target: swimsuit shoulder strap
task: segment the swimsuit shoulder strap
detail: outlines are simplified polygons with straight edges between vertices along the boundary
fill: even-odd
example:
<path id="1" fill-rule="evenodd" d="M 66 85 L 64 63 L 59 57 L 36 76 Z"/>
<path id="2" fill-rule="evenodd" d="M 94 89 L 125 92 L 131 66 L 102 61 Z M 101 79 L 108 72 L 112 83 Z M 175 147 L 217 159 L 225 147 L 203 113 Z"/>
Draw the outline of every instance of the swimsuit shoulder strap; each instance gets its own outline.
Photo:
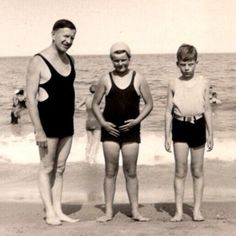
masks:
<path id="1" fill-rule="evenodd" d="M 51 63 L 41 54 L 39 53 L 34 56 L 40 56 L 49 68 L 51 70 L 55 70 Z M 70 60 L 71 60 L 71 59 L 70 58 Z"/>
<path id="2" fill-rule="evenodd" d="M 72 68 L 74 68 L 74 64 L 72 59 L 71 56 L 70 56 L 67 54 L 66 54 L 69 59 L 70 63 Z"/>
<path id="3" fill-rule="evenodd" d="M 133 85 L 134 81 L 136 75 L 136 71 L 133 71 L 131 82 Z"/>
<path id="4" fill-rule="evenodd" d="M 113 76 L 112 77 L 112 72 L 109 72 L 109 74 L 110 80 L 112 85 L 114 85 Z"/>

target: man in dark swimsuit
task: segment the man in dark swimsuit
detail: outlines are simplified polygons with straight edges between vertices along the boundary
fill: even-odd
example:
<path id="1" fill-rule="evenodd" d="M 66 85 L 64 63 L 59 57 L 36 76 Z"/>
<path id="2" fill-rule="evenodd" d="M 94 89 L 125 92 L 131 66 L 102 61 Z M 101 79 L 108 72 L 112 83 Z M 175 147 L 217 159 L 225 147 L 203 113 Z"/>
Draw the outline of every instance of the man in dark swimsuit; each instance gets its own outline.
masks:
<path id="1" fill-rule="evenodd" d="M 69 222 L 75 222 L 79 221 L 69 217 L 62 212 L 61 202 L 63 179 L 63 173 L 65 169 L 66 161 L 70 152 L 74 131 L 73 126 L 74 104 L 74 89 L 73 84 L 75 77 L 75 72 L 73 59 L 65 52 L 72 46 L 76 31 L 74 24 L 67 20 L 63 19 L 58 21 L 53 25 L 52 36 L 52 41 L 51 45 L 32 58 L 29 64 L 27 74 L 27 105 L 34 128 L 36 140 L 36 143 L 39 147 L 40 160 L 39 183 L 39 188 L 46 215 L 46 223 L 52 225 L 60 225 L 62 221 Z"/>
<path id="2" fill-rule="evenodd" d="M 144 217 L 139 213 L 138 204 L 138 180 L 136 175 L 137 161 L 139 149 L 140 137 L 140 124 L 143 119 L 146 118 L 153 108 L 153 103 L 151 94 L 147 83 L 143 76 L 130 69 L 129 68 L 130 59 L 131 55 L 129 47 L 124 42 L 118 42 L 111 47 L 110 54 L 111 60 L 114 66 L 114 70 L 100 79 L 94 97 L 92 106 L 94 113 L 101 125 L 102 129 L 101 141 L 103 142 L 103 148 L 105 159 L 105 172 L 104 187 L 106 210 L 105 216 L 98 218 L 97 222 L 105 222 L 111 220 L 113 217 L 113 203 L 115 191 L 115 186 L 119 165 L 119 153 L 122 152 L 123 162 L 123 169 L 126 181 L 127 190 L 131 207 L 133 219 L 139 221 L 148 221 L 149 219 Z M 99 106 L 104 94 L 106 98 L 104 112 L 102 113 Z M 144 106 L 140 113 L 139 109 L 139 104 L 140 96 L 144 101 Z"/>

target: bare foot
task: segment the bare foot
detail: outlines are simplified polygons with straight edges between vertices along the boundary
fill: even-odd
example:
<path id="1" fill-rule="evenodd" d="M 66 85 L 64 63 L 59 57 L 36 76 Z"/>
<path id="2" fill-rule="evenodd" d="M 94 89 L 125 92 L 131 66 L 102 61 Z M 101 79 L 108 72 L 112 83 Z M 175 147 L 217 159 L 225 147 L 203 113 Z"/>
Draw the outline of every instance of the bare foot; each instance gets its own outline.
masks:
<path id="1" fill-rule="evenodd" d="M 170 219 L 172 220 L 169 221 L 174 222 L 180 222 L 184 219 L 182 219 L 182 214 L 176 213 L 174 217 Z"/>
<path id="2" fill-rule="evenodd" d="M 61 214 L 57 214 L 60 220 L 64 222 L 75 223 L 81 221 L 79 219 L 75 219 L 71 218 L 66 215 L 62 213 Z"/>
<path id="3" fill-rule="evenodd" d="M 100 223 L 104 223 L 112 220 L 113 217 L 111 216 L 113 215 L 107 214 L 103 216 L 98 218 L 96 221 Z"/>
<path id="4" fill-rule="evenodd" d="M 48 225 L 57 226 L 62 225 L 62 224 L 59 218 L 55 217 L 46 217 L 46 219 L 45 220 Z"/>
<path id="5" fill-rule="evenodd" d="M 150 219 L 142 216 L 141 214 L 137 213 L 138 214 L 133 214 L 132 219 L 136 221 L 142 222 L 146 222 L 150 221 Z"/>
<path id="6" fill-rule="evenodd" d="M 200 211 L 199 211 L 195 213 L 193 213 L 193 221 L 200 222 L 201 222 L 205 220 Z"/>

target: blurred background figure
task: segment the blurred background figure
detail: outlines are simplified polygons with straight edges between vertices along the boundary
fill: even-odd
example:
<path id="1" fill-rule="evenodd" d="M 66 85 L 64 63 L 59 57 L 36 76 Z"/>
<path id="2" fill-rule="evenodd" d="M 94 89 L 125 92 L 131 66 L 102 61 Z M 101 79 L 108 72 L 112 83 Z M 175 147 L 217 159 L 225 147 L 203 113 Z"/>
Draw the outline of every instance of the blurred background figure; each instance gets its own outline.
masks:
<path id="1" fill-rule="evenodd" d="M 212 96 L 210 99 L 210 103 L 213 104 L 220 104 L 223 102 L 221 100 L 217 98 L 217 94 L 218 93 L 214 92 L 213 91 Z"/>
<path id="2" fill-rule="evenodd" d="M 216 92 L 214 92 L 213 86 L 210 86 L 209 89 L 209 95 L 210 103 L 213 104 L 222 104 L 222 102 L 219 98 L 218 100 L 218 96 Z"/>
<path id="3" fill-rule="evenodd" d="M 78 105 L 78 109 L 79 108 L 85 105 L 87 114 L 86 121 L 86 130 L 87 136 L 86 155 L 86 160 L 89 164 L 93 164 L 96 163 L 96 156 L 98 152 L 99 147 L 100 139 L 101 128 L 99 123 L 93 113 L 92 108 L 92 103 L 93 97 L 96 89 L 96 85 L 94 82 L 89 88 L 90 94 L 83 99 Z"/>
<path id="4" fill-rule="evenodd" d="M 23 89 L 18 89 L 14 91 L 14 95 L 12 101 L 13 101 L 11 113 L 11 124 L 18 124 L 18 120 L 21 116 L 20 115 L 21 111 L 23 111 L 26 107 L 26 99 L 25 94 Z"/>

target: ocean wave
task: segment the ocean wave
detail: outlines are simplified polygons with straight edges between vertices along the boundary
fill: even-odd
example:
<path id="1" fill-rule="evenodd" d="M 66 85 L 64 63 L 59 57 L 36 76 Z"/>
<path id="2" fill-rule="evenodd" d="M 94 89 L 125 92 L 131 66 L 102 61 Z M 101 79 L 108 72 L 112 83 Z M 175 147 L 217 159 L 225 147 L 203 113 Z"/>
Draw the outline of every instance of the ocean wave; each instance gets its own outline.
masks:
<path id="1" fill-rule="evenodd" d="M 39 163 L 39 158 L 38 149 L 35 143 L 34 135 L 35 134 L 31 133 L 24 136 L 16 136 L 12 135 L 8 136 L 0 135 L 0 162 L 6 162 L 23 164 L 32 163 Z M 173 151 L 170 153 L 166 152 L 164 148 L 164 137 L 160 136 L 151 133 L 149 134 L 144 134 L 142 137 L 142 142 L 140 146 L 140 150 L 139 155 L 138 164 L 147 165 L 168 164 L 174 162 Z M 205 158 L 210 160 L 215 159 L 223 161 L 235 161 L 236 159 L 235 151 L 236 141 L 233 139 L 215 139 L 215 144 L 214 149 L 210 152 L 205 152 Z M 86 135 L 81 137 L 74 137 L 71 151 L 70 155 L 68 159 L 69 162 L 86 162 L 85 153 L 87 139 Z M 104 164 L 104 159 L 102 149 L 102 145 L 100 145 L 97 154 L 96 159 L 96 163 Z M 120 159 L 120 163 L 122 163 L 121 158 Z"/>

